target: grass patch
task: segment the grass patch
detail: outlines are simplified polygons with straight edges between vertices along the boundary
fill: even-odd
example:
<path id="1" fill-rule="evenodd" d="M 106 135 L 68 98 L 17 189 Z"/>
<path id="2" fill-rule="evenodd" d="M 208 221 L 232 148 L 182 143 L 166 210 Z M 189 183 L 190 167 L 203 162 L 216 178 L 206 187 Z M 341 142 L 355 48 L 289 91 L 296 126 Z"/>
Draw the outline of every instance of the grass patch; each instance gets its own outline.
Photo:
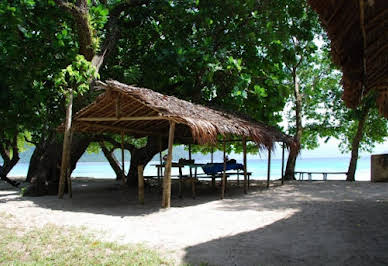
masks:
<path id="1" fill-rule="evenodd" d="M 138 245 L 121 245 L 114 243 L 101 241 L 91 235 L 84 232 L 76 228 L 64 228 L 52 225 L 48 225 L 43 228 L 34 228 L 30 230 L 16 227 L 12 217 L 2 213 L 0 216 L 0 265 L 171 265 L 171 262 L 163 258 L 154 251 Z"/>

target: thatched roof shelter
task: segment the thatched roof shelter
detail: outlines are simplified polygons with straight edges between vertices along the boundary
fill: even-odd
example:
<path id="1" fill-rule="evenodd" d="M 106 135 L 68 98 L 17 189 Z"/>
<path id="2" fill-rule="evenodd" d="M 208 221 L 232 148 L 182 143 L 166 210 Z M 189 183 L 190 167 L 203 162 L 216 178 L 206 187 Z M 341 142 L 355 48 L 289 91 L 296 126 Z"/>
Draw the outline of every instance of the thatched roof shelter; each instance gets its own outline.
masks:
<path id="1" fill-rule="evenodd" d="M 319 15 L 321 21 L 328 34 L 331 41 L 332 55 L 334 62 L 341 67 L 343 74 L 343 79 L 344 93 L 343 98 L 347 106 L 353 108 L 357 107 L 367 92 L 374 90 L 377 94 L 377 104 L 381 114 L 388 118 L 388 0 L 308 0 L 309 4 Z"/>
<path id="2" fill-rule="evenodd" d="M 168 137 L 168 150 L 166 164 L 159 163 L 161 167 L 165 167 L 163 182 L 163 191 L 162 206 L 166 208 L 170 207 L 171 191 L 171 176 L 173 144 L 177 140 L 185 144 L 197 143 L 202 144 L 215 144 L 219 135 L 224 136 L 223 146 L 224 156 L 221 195 L 221 199 L 224 198 L 226 183 L 226 168 L 227 162 L 226 157 L 225 138 L 240 136 L 243 145 L 244 177 L 244 192 L 247 193 L 247 151 L 246 144 L 247 140 L 254 141 L 259 147 L 268 149 L 267 187 L 269 187 L 271 151 L 275 142 L 281 142 L 289 146 L 294 144 L 293 139 L 273 127 L 226 112 L 221 111 L 195 104 L 170 96 L 164 95 L 148 89 L 125 85 L 117 81 L 99 82 L 98 86 L 105 90 L 93 103 L 80 110 L 74 117 L 72 126 L 69 118 L 65 130 L 63 157 L 68 158 L 71 143 L 70 128 L 74 131 L 97 133 L 109 132 L 122 134 L 122 143 L 124 133 L 137 137 L 142 137 L 155 135 Z M 61 173 L 61 180 L 59 186 L 59 197 L 63 196 L 65 175 L 71 192 L 71 180 L 67 170 L 67 160 L 62 160 Z M 138 182 L 139 202 L 144 204 L 144 186 L 143 165 L 138 165 Z M 123 181 L 125 176 L 123 143 L 122 146 L 122 161 Z M 282 145 L 282 183 L 283 179 L 284 145 Z M 194 180 L 190 170 L 190 177 L 192 181 L 192 186 L 195 187 L 196 170 Z"/>
<path id="3" fill-rule="evenodd" d="M 164 95 L 149 89 L 130 86 L 112 80 L 105 83 L 100 82 L 99 86 L 107 90 L 98 97 L 96 101 L 79 111 L 74 117 L 73 127 L 74 131 L 97 133 L 109 132 L 118 133 L 122 132 L 137 137 L 156 135 L 169 136 L 169 121 L 176 122 L 175 138 L 183 143 L 213 144 L 217 142 L 217 135 L 230 136 L 240 136 L 256 142 L 261 147 L 272 148 L 274 142 L 283 142 L 289 145 L 293 142 L 292 138 L 282 133 L 275 128 L 256 121 L 249 120 L 233 114 L 216 110 L 176 98 L 177 97 Z"/>

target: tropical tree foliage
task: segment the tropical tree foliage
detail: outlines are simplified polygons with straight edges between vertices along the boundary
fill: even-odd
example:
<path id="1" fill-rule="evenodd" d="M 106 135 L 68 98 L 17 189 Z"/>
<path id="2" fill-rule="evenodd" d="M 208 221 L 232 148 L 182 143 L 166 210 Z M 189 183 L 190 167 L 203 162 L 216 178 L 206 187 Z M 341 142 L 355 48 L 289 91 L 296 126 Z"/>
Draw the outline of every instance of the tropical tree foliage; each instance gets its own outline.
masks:
<path id="1" fill-rule="evenodd" d="M 125 0 L 5 0 L 0 2 L 0 48 L 2 55 L 0 59 L 0 100 L 4 103 L 0 106 L 1 128 L 0 141 L 11 150 L 16 136 L 23 136 L 28 131 L 28 140 L 36 145 L 30 164 L 27 180 L 39 187 L 31 192 L 44 195 L 46 183 L 58 182 L 63 136 L 55 131 L 65 116 L 66 95 L 69 88 L 78 92 L 74 99 L 74 112 L 94 99 L 98 92 L 89 84 L 90 78 L 99 75 L 101 79 L 116 79 L 122 82 L 141 86 L 198 103 L 241 113 L 275 126 L 281 121 L 283 108 L 290 95 L 294 97 L 292 108 L 297 114 L 290 117 L 289 132 L 293 134 L 297 142 L 312 148 L 316 145 L 311 136 L 317 136 L 316 122 L 329 123 L 325 116 L 314 113 L 315 108 L 329 108 L 320 102 L 314 95 L 324 87 L 322 75 L 315 40 L 321 33 L 316 14 L 309 9 L 305 1 L 299 0 L 259 1 L 247 0 L 176 0 Z M 146 164 L 161 147 L 166 147 L 166 139 L 151 138 L 136 140 L 126 136 L 124 147 L 131 152 L 131 168 L 128 174 L 128 180 L 136 181 L 136 168 L 139 163 Z M 109 135 L 74 135 L 70 163 L 72 168 L 91 142 L 102 146 L 108 159 L 114 149 L 119 147 L 121 137 Z M 112 159 L 112 167 L 119 169 L 117 160 Z M 303 126 L 301 112 L 308 116 Z M 335 134 L 327 126 L 326 133 Z M 238 150 L 242 147 L 230 147 Z M 298 149 L 293 154 L 297 156 Z"/>

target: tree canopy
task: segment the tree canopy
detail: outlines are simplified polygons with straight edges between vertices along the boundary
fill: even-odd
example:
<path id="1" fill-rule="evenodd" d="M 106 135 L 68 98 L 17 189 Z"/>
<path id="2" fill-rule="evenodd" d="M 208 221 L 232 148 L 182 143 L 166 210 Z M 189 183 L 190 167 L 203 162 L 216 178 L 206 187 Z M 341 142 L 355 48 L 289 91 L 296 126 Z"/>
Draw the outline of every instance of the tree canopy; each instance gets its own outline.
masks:
<path id="1" fill-rule="evenodd" d="M 3 103 L 0 107 L 0 115 L 4 118 L 0 122 L 0 139 L 3 144 L 28 131 L 27 140 L 33 142 L 39 148 L 33 161 L 35 165 L 43 153 L 51 147 L 53 152 L 58 150 L 60 137 L 56 129 L 65 116 L 65 95 L 70 87 L 78 92 L 75 96 L 74 111 L 78 110 L 94 99 L 99 92 L 89 85 L 91 76 L 107 79 L 115 79 L 128 84 L 134 84 L 198 103 L 244 114 L 276 127 L 283 119 L 282 114 L 285 104 L 297 96 L 305 105 L 298 107 L 305 115 L 304 130 L 300 138 L 303 147 L 316 147 L 316 137 L 320 135 L 349 139 L 352 135 L 351 130 L 355 125 L 349 124 L 357 115 L 357 111 L 345 110 L 338 98 L 340 92 L 338 82 L 340 73 L 335 71 L 329 61 L 328 52 L 319 50 L 315 40 L 325 38 L 316 15 L 303 0 L 256 1 L 228 0 L 224 1 L 196 0 L 129 0 L 125 1 L 113 0 L 6 0 L 0 2 L 0 49 L 2 53 L 0 60 L 0 99 Z M 381 140 L 386 132 L 386 121 L 375 118 L 366 123 L 367 133 L 366 144 Z M 133 152 L 156 146 L 143 139 L 137 142 L 127 137 L 127 148 Z M 86 149 L 90 142 L 101 143 L 101 139 L 94 136 L 81 136 L 77 146 Z M 297 124 L 303 121 L 290 115 L 289 133 L 296 133 Z M 111 151 L 118 136 L 109 136 L 111 143 L 106 146 Z M 294 93 L 296 79 L 300 88 L 300 96 Z M 61 158 L 57 156 L 50 167 L 55 168 Z M 327 112 L 315 112 L 324 108 Z M 210 151 L 207 146 L 202 151 Z M 242 150 L 236 145 L 236 151 Z M 76 154 L 82 154 L 81 148 Z"/>

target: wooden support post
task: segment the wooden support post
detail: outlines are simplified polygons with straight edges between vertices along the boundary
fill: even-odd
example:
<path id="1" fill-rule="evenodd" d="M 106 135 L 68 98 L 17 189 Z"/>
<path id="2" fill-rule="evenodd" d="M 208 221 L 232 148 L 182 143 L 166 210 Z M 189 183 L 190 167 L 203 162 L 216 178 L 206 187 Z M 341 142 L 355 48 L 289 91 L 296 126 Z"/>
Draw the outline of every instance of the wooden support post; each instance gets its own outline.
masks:
<path id="1" fill-rule="evenodd" d="M 181 166 L 177 167 L 179 168 L 179 198 L 182 198 L 183 196 L 183 179 L 182 168 Z"/>
<path id="2" fill-rule="evenodd" d="M 244 193 L 247 194 L 247 156 L 246 141 L 246 137 L 244 137 L 243 140 L 243 159 L 244 175 Z"/>
<path id="3" fill-rule="evenodd" d="M 144 204 L 144 174 L 143 176 L 144 167 L 143 165 L 139 165 L 138 168 L 138 199 L 140 204 Z"/>
<path id="4" fill-rule="evenodd" d="M 268 149 L 268 161 L 267 176 L 267 188 L 269 188 L 270 182 L 270 175 L 271 159 L 271 151 L 272 150 Z"/>
<path id="5" fill-rule="evenodd" d="M 285 149 L 285 145 L 283 142 L 282 147 L 282 160 L 281 175 L 281 183 L 283 186 L 284 182 L 284 161 Z"/>
<path id="6" fill-rule="evenodd" d="M 69 197 L 72 198 L 72 188 L 71 171 L 71 166 L 70 162 L 71 156 L 71 146 L 73 135 L 73 130 L 71 130 L 70 137 L 70 145 L 68 154 L 66 160 L 67 160 L 67 164 L 68 166 L 66 175 L 68 186 Z"/>
<path id="7" fill-rule="evenodd" d="M 161 179 L 163 175 L 163 170 L 162 163 L 163 165 L 162 152 L 162 138 L 160 135 L 159 140 L 159 152 L 160 166 L 162 167 L 158 167 L 158 183 L 160 189 L 161 186 Z"/>
<path id="8" fill-rule="evenodd" d="M 122 130 L 121 133 L 121 149 L 122 165 L 122 183 L 124 184 L 126 183 L 125 170 L 125 165 L 124 148 L 124 134 Z"/>
<path id="9" fill-rule="evenodd" d="M 223 171 L 222 182 L 221 195 L 221 199 L 225 199 L 224 198 L 226 183 L 226 142 L 224 139 L 223 144 L 223 160 L 224 164 Z"/>
<path id="10" fill-rule="evenodd" d="M 164 176 L 163 181 L 163 188 L 162 207 L 165 208 L 169 208 L 170 206 L 171 194 L 171 176 L 172 156 L 174 137 L 175 127 L 175 123 L 174 121 L 170 121 L 169 137 L 168 142 L 168 152 L 167 159 Z"/>
<path id="11" fill-rule="evenodd" d="M 214 149 L 212 146 L 211 153 L 211 163 L 213 163 L 214 159 Z"/>
<path id="12" fill-rule="evenodd" d="M 70 89 L 68 97 L 67 95 L 66 116 L 64 134 L 63 150 L 62 153 L 61 169 L 59 182 L 58 195 L 59 198 L 63 198 L 65 183 L 68 167 L 69 167 L 67 158 L 68 158 L 70 150 L 71 144 L 71 130 L 72 114 L 72 110 L 73 98 L 72 89 L 71 91 Z"/>
<path id="13" fill-rule="evenodd" d="M 194 177 L 191 178 L 192 192 L 192 198 L 195 199 L 196 197 L 196 188 L 197 172 L 197 168 L 196 166 L 195 171 Z"/>
<path id="14" fill-rule="evenodd" d="M 191 143 L 190 145 L 189 143 L 189 159 L 191 162 L 192 158 Z M 192 178 L 192 169 L 190 166 L 190 178 Z"/>

